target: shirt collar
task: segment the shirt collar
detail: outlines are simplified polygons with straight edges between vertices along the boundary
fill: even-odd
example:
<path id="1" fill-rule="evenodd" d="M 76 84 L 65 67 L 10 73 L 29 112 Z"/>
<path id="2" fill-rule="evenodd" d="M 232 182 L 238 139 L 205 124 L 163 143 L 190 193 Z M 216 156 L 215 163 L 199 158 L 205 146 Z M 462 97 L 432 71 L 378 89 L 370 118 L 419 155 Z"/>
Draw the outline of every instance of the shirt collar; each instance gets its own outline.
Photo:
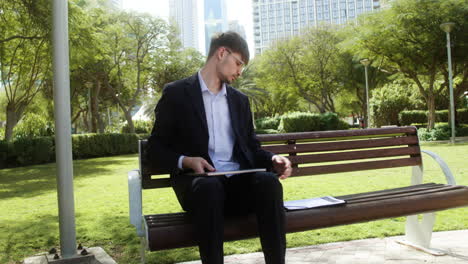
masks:
<path id="1" fill-rule="evenodd" d="M 198 73 L 198 75 L 199 81 L 202 93 L 205 92 L 210 92 L 208 93 L 213 94 L 208 88 L 202 77 L 201 72 L 200 70 Z M 225 96 L 227 92 L 226 89 L 226 85 L 223 81 L 222 86 L 222 88 L 220 92 L 217 94 L 220 95 Z"/>

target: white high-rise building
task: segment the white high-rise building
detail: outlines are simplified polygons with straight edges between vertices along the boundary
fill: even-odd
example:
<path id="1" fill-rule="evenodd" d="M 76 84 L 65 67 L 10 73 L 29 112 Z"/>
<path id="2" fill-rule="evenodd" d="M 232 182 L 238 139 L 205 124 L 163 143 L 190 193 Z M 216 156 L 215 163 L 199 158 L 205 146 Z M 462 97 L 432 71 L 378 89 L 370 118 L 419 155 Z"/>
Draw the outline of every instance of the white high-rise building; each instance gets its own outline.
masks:
<path id="1" fill-rule="evenodd" d="M 372 11 L 380 8 L 380 0 L 252 0 L 253 8 L 255 53 L 259 54 L 268 47 L 271 42 L 298 34 L 305 29 L 312 26 L 316 26 L 321 23 L 338 24 L 346 23 L 348 21 L 355 20 L 359 14 Z"/>
<path id="2" fill-rule="evenodd" d="M 179 33 L 180 39 L 184 48 L 190 47 L 199 50 L 198 31 L 198 9 L 197 0 L 169 0 L 169 11 L 170 19 L 173 19 L 177 24 L 179 28 Z"/>

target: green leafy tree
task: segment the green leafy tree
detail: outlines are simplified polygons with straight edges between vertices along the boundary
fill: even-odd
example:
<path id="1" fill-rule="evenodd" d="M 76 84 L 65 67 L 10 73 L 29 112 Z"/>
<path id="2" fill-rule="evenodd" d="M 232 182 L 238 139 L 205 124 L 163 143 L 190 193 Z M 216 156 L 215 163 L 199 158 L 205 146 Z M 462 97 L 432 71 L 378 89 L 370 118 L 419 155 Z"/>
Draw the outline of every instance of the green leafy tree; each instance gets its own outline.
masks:
<path id="1" fill-rule="evenodd" d="M 13 129 L 25 113 L 28 106 L 43 88 L 50 76 L 50 65 L 51 65 L 48 40 L 50 32 L 44 21 L 44 17 L 49 17 L 45 10 L 49 7 L 49 1 L 2 1 L 0 4 L 0 36 L 0 69 L 1 87 L 4 89 L 6 98 L 6 118 L 5 139 L 10 140 L 13 135 Z"/>
<path id="2" fill-rule="evenodd" d="M 191 76 L 201 69 L 206 58 L 198 51 L 192 48 L 183 49 L 177 33 L 178 31 L 174 24 L 171 23 L 166 38 L 167 48 L 164 50 L 157 53 L 151 63 L 153 71 L 152 70 L 150 82 L 151 84 L 150 95 L 144 104 L 145 108 L 144 111 L 146 116 L 153 116 L 156 105 L 163 88 L 168 83 Z"/>
<path id="3" fill-rule="evenodd" d="M 275 43 L 262 57 L 262 67 L 265 71 L 276 79 L 275 86 L 291 87 L 295 93 L 309 103 L 315 106 L 319 112 L 335 112 L 335 104 L 334 99 L 342 87 L 337 65 L 338 65 L 340 51 L 338 47 L 340 40 L 334 28 L 322 26 L 322 27 L 310 29 L 303 35 Z"/>
<path id="4" fill-rule="evenodd" d="M 415 96 L 415 92 L 417 91 L 417 87 L 412 83 L 403 79 L 398 79 L 391 83 L 388 83 L 381 88 L 373 91 L 370 101 L 370 109 L 372 118 L 373 126 L 378 127 L 386 125 L 401 125 L 398 119 L 398 115 L 401 111 L 414 109 L 415 106 L 418 100 Z"/>
<path id="5" fill-rule="evenodd" d="M 169 26 L 168 33 L 166 36 L 167 45 L 167 49 L 158 53 L 152 61 L 153 72 L 151 80 L 152 87 L 156 93 L 161 93 L 163 88 L 166 84 L 192 75 L 198 71 L 204 64 L 205 58 L 200 52 L 192 48 L 183 48 L 178 36 L 178 30 L 175 24 L 171 23 Z"/>
<path id="6" fill-rule="evenodd" d="M 296 93 L 294 84 L 291 83 L 291 79 L 285 79 L 287 72 L 275 68 L 271 63 L 275 63 L 276 67 L 280 67 L 279 62 L 274 60 L 275 56 L 280 56 L 282 55 L 271 50 L 259 56 L 258 55 L 252 63 L 252 67 L 249 74 L 254 81 L 256 90 L 250 89 L 251 96 L 255 94 L 254 98 L 253 110 L 256 114 L 256 118 L 276 116 L 277 115 L 281 115 L 289 111 L 300 110 L 299 104 L 300 98 Z M 282 82 L 279 80 L 285 80 Z"/>
<path id="7" fill-rule="evenodd" d="M 114 15 L 113 20 L 106 29 L 106 42 L 109 46 L 103 55 L 111 60 L 111 67 L 106 77 L 105 83 L 108 93 L 119 106 L 124 115 L 129 127 L 129 131 L 135 132 L 132 117 L 132 111 L 136 105 L 141 102 L 141 98 L 148 90 L 150 86 L 151 76 L 153 70 L 151 66 L 158 53 L 163 52 L 167 47 L 166 37 L 167 33 L 167 24 L 161 19 L 152 17 L 148 15 L 132 13 L 125 13 L 121 12 Z"/>
<path id="8" fill-rule="evenodd" d="M 426 102 L 428 113 L 428 128 L 433 129 L 435 121 L 435 98 L 440 96 L 447 85 L 439 80 L 444 70 L 447 59 L 445 45 L 445 33 L 441 31 L 439 24 L 448 21 L 455 21 L 460 29 L 453 32 L 452 36 L 461 43 L 466 43 L 467 39 L 466 33 L 468 10 L 468 0 L 427 1 L 423 0 L 396 0 L 391 3 L 391 8 L 364 16 L 359 21 L 360 26 L 356 27 L 355 34 L 359 49 L 363 50 L 362 55 L 366 55 L 372 58 L 384 58 L 386 62 L 385 70 L 394 73 L 399 72 L 417 85 L 419 92 Z M 466 73 L 466 71 L 457 71 L 457 75 Z M 458 60 L 458 56 L 453 58 Z M 461 44 L 462 47 L 467 45 Z"/>

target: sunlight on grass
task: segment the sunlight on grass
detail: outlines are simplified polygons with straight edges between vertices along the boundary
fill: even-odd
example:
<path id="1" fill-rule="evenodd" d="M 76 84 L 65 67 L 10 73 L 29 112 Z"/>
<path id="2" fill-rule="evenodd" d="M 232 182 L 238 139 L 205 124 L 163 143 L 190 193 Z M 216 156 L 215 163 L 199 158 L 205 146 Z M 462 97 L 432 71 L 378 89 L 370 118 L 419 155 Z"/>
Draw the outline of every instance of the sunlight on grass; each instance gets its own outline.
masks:
<path id="1" fill-rule="evenodd" d="M 120 263 L 139 263 L 139 239 L 135 234 L 134 228 L 129 224 L 128 207 L 127 172 L 138 167 L 137 155 L 120 156 L 74 161 L 74 182 L 77 240 L 85 246 L 101 246 Z M 0 263 L 19 263 L 26 257 L 59 246 L 55 163 L 18 168 L 0 170 Z M 293 178 L 283 181 L 285 200 L 290 200 L 328 195 L 341 195 L 404 186 L 410 183 L 411 168 L 388 169 Z M 287 235 L 288 247 L 293 247 L 374 237 L 380 237 L 404 234 L 404 217 L 297 233 Z M 448 164 L 456 178 L 458 184 L 468 185 L 468 169 L 465 164 L 468 153 L 468 144 L 460 144 L 453 146 L 446 144 L 424 144 L 421 148 L 438 153 Z M 144 213 L 180 212 L 181 208 L 171 188 L 144 190 Z M 439 231 L 444 230 L 468 229 L 468 208 L 461 208 L 438 213 L 435 230 Z M 199 259 L 197 247 L 187 248 L 148 253 L 147 257 L 148 263 L 170 263 Z M 260 251 L 261 247 L 257 239 L 230 242 L 225 244 L 225 253 L 230 254 Z M 445 183 L 445 179 L 438 165 L 429 157 L 424 155 L 425 182 Z"/>

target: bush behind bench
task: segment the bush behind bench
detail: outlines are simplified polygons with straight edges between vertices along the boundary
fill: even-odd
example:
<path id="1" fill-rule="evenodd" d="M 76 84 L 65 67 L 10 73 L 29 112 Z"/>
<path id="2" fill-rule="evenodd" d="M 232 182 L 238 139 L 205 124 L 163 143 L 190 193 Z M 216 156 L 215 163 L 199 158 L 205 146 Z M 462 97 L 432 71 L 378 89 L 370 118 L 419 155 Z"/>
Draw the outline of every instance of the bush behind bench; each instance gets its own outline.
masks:
<path id="1" fill-rule="evenodd" d="M 408 111 L 401 111 L 399 114 L 399 121 L 401 126 L 405 126 L 415 124 L 422 124 L 427 123 L 427 111 L 423 110 L 410 110 Z M 463 124 L 468 124 L 468 109 L 456 109 L 457 115 L 457 119 L 458 123 Z M 436 114 L 436 122 L 448 122 L 448 110 L 437 110 L 435 114 Z"/>
<path id="2" fill-rule="evenodd" d="M 79 159 L 135 153 L 138 153 L 138 139 L 146 137 L 148 135 L 107 133 L 109 134 L 80 134 L 72 135 L 72 145 L 73 159 Z M 54 137 L 35 137 L 33 138 L 17 138 L 10 142 L 0 141 L 0 169 L 10 167 L 15 167 L 54 162 L 55 160 L 55 141 Z"/>
<path id="3" fill-rule="evenodd" d="M 297 132 L 316 131 L 339 130 L 349 129 L 349 125 L 340 119 L 336 113 L 325 113 L 321 114 L 306 112 L 290 112 L 280 116 L 257 119 L 255 122 L 257 131 L 258 134 L 271 132 L 276 130 L 278 132 L 282 133 Z"/>

